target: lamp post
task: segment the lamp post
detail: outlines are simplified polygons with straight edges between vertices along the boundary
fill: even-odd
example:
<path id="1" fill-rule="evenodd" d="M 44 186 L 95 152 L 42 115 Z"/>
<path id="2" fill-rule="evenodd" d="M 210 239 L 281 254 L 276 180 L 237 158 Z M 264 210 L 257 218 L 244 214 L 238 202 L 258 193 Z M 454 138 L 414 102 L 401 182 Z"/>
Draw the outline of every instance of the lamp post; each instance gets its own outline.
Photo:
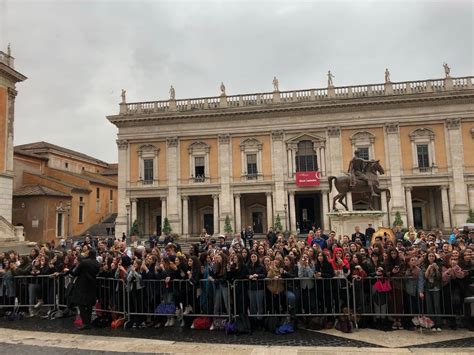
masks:
<path id="1" fill-rule="evenodd" d="M 129 219 L 130 213 L 130 205 L 128 202 L 125 207 L 126 207 L 127 215 L 127 227 L 126 236 L 129 233 L 130 229 L 130 217 Z"/>
<path id="2" fill-rule="evenodd" d="M 288 231 L 288 227 L 287 212 L 287 205 L 285 202 L 284 206 L 285 218 L 285 231 Z"/>

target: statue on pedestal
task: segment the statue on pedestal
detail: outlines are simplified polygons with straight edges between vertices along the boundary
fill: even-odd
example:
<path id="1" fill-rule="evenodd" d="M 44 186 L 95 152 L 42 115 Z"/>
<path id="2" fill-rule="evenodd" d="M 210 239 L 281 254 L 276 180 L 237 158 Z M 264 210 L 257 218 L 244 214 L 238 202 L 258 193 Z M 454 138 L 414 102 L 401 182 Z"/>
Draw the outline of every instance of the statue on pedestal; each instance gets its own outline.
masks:
<path id="1" fill-rule="evenodd" d="M 443 66 L 445 73 L 446 78 L 450 77 L 450 68 L 446 62 L 445 63 L 444 61 Z"/>
<path id="2" fill-rule="evenodd" d="M 384 170 L 380 164 L 379 160 L 366 160 L 361 158 L 359 151 L 356 150 L 349 164 L 348 174 L 345 174 L 337 177 L 335 176 L 329 176 L 328 180 L 331 192 L 332 189 L 333 181 L 338 193 L 333 199 L 333 203 L 332 210 L 337 210 L 335 206 L 337 202 L 341 203 L 347 210 L 349 210 L 348 206 L 343 201 L 343 200 L 348 192 L 352 192 L 363 193 L 368 195 L 369 210 L 374 210 L 374 198 L 379 196 L 380 192 L 386 192 L 387 196 L 387 203 L 391 197 L 389 189 L 384 188 L 380 188 L 378 174 L 384 174 Z"/>
<path id="3" fill-rule="evenodd" d="M 170 100 L 175 100 L 175 90 L 172 84 L 169 91 L 170 96 Z"/>
<path id="4" fill-rule="evenodd" d="M 125 104 L 126 102 L 126 90 L 122 89 L 121 91 L 121 95 L 122 103 Z"/>
<path id="5" fill-rule="evenodd" d="M 279 90 L 279 82 L 276 76 L 274 76 L 274 78 L 272 82 L 274 87 L 274 92 L 278 92 Z"/>
<path id="6" fill-rule="evenodd" d="M 385 70 L 385 83 L 390 83 L 390 73 L 387 67 Z"/>
<path id="7" fill-rule="evenodd" d="M 329 70 L 327 75 L 328 77 L 328 87 L 332 87 L 334 86 L 333 83 L 333 78 L 334 78 L 336 77 L 332 74 L 330 70 Z"/>
<path id="8" fill-rule="evenodd" d="M 226 96 L 226 91 L 225 93 L 226 89 L 225 86 L 223 82 L 222 81 L 220 86 L 221 96 Z"/>

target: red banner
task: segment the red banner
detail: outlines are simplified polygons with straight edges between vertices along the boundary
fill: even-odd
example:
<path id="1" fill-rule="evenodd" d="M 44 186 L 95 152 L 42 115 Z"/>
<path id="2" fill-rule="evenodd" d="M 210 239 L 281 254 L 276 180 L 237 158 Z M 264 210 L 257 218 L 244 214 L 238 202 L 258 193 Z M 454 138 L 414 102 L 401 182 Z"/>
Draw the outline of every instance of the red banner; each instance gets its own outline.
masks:
<path id="1" fill-rule="evenodd" d="M 320 184 L 320 172 L 318 171 L 308 171 L 306 172 L 296 172 L 296 185 L 301 187 L 310 186 L 319 186 Z"/>

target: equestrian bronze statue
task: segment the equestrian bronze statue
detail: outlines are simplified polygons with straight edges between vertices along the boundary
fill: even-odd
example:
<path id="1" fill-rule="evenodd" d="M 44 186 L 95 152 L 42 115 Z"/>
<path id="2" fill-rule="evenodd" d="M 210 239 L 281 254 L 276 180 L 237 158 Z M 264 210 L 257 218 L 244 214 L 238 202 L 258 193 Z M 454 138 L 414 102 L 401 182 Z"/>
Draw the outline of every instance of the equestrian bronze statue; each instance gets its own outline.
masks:
<path id="1" fill-rule="evenodd" d="M 381 192 L 385 191 L 387 195 L 387 202 L 389 202 L 391 197 L 389 188 L 380 188 L 378 174 L 384 174 L 384 170 L 378 160 L 368 160 L 362 159 L 359 155 L 359 151 L 355 150 L 354 155 L 349 164 L 348 174 L 337 176 L 329 176 L 328 180 L 331 192 L 332 189 L 333 181 L 338 193 L 333 199 L 332 211 L 337 211 L 336 206 L 336 202 L 342 203 L 346 210 L 350 210 L 343 200 L 348 192 L 362 193 L 368 197 L 369 209 L 374 211 L 374 198 L 380 195 Z"/>

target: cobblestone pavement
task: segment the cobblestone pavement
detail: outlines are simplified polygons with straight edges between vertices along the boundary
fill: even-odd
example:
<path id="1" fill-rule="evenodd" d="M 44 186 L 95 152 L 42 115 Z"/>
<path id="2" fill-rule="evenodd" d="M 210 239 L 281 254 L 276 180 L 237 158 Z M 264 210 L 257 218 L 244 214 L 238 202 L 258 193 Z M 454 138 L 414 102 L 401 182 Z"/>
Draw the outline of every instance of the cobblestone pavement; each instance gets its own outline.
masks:
<path id="1" fill-rule="evenodd" d="M 33 318 L 11 321 L 0 318 L 0 328 L 32 332 L 37 331 L 55 333 L 66 333 L 70 335 L 88 335 L 92 338 L 96 336 L 112 338 L 122 338 L 149 339 L 171 344 L 178 342 L 192 346 L 196 344 L 226 344 L 230 346 L 260 346 L 285 347 L 290 351 L 290 347 L 328 347 L 343 348 L 383 350 L 384 348 L 381 341 L 376 342 L 374 338 L 404 338 L 405 334 L 398 332 L 388 332 L 362 331 L 349 334 L 344 334 L 333 330 L 321 332 L 299 329 L 293 334 L 281 336 L 262 331 L 257 331 L 250 335 L 230 336 L 221 331 L 203 331 L 179 328 L 180 327 L 157 329 L 153 328 L 135 329 L 123 329 L 97 328 L 81 332 L 74 327 L 72 318 L 66 318 L 54 320 L 48 320 Z M 436 349 L 455 348 L 461 351 L 468 349 L 474 349 L 474 336 L 468 336 L 473 333 L 463 332 L 465 333 L 454 333 L 458 336 L 448 340 L 449 336 L 441 339 L 439 333 L 433 334 L 429 333 L 420 335 L 421 342 L 408 346 L 400 342 L 395 346 L 387 342 L 385 346 L 394 347 L 402 347 L 413 350 L 423 348 Z M 407 332 L 406 337 L 418 337 L 417 332 Z M 107 352 L 89 352 L 86 354 L 105 354 Z M 31 349 L 25 347 L 25 354 L 30 353 Z M 0 334 L 0 342 L 6 341 Z M 45 346 L 54 344 L 44 343 Z M 141 355 L 147 351 L 140 351 Z"/>
<path id="2" fill-rule="evenodd" d="M 68 348 L 69 349 L 54 347 L 40 346 L 30 345 L 16 344 L 12 344 L 4 343 L 0 342 L 0 353 L 5 354 L 37 355 L 39 354 L 58 355 L 65 355 L 63 354 L 72 355 L 133 355 L 138 354 L 142 355 L 155 354 L 160 354 L 158 353 L 146 353 L 124 352 L 101 351 L 80 349 Z"/>

